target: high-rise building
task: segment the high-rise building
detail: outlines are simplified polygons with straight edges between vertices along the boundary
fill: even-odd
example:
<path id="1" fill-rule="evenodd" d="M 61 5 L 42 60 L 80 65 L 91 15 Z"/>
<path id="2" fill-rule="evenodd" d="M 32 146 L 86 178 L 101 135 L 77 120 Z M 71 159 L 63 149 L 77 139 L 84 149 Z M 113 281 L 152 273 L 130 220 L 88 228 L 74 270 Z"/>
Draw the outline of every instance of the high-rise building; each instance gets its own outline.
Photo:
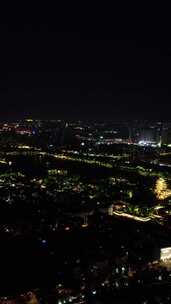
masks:
<path id="1" fill-rule="evenodd" d="M 154 127 L 150 127 L 146 128 L 142 128 L 140 131 L 139 140 L 141 141 L 148 142 L 159 143 L 160 139 L 160 128 Z"/>
<path id="2" fill-rule="evenodd" d="M 171 127 L 167 126 L 164 126 L 162 130 L 162 137 L 161 135 L 162 139 L 162 143 L 164 144 L 168 144 L 167 145 L 171 144 Z"/>

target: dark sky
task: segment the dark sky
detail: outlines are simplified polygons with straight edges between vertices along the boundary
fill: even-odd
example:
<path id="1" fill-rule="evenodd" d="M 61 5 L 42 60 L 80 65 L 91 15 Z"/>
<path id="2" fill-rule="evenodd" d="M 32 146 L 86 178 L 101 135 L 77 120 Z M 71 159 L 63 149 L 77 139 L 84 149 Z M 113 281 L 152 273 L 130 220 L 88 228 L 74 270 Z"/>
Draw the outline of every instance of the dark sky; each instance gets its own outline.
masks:
<path id="1" fill-rule="evenodd" d="M 111 29 L 85 29 L 75 32 L 58 32 L 55 25 L 10 25 L 1 25 L 1 38 L 2 64 L 4 68 L 1 72 L 0 97 L 1 104 L 0 119 L 12 118 L 23 118 L 27 116 L 32 116 L 36 118 L 89 118 L 93 119 L 138 118 L 166 119 L 170 118 L 171 105 L 170 101 L 171 89 L 171 45 L 170 36 L 146 35 L 136 32 L 132 37 Z"/>

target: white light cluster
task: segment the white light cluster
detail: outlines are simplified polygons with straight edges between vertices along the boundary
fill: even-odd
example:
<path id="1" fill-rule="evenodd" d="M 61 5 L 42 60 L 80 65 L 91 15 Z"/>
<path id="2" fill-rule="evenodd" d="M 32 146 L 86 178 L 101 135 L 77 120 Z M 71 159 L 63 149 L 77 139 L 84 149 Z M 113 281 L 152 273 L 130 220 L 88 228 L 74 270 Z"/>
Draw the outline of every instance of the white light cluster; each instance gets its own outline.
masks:
<path id="1" fill-rule="evenodd" d="M 156 147 L 157 145 L 155 142 L 146 140 L 140 140 L 138 143 L 138 145 L 143 146 L 149 146 Z"/>

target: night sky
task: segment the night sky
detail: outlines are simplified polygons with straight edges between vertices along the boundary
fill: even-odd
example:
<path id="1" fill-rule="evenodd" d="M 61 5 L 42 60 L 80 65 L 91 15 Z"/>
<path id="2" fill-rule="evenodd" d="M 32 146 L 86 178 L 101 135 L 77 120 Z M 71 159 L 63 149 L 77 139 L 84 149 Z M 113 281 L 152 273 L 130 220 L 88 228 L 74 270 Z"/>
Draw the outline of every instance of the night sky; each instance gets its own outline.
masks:
<path id="1" fill-rule="evenodd" d="M 170 99 L 171 93 L 171 43 L 168 37 L 153 38 L 135 33 L 134 37 L 127 37 L 110 29 L 82 30 L 75 32 L 59 32 L 54 25 L 1 25 L 1 51 L 4 51 L 2 57 L 4 73 L 1 69 L 0 80 L 0 96 L 1 106 L 0 119 L 15 119 L 29 117 L 39 118 L 94 119 L 131 119 L 135 118 L 162 119 L 169 119 L 171 107 Z"/>

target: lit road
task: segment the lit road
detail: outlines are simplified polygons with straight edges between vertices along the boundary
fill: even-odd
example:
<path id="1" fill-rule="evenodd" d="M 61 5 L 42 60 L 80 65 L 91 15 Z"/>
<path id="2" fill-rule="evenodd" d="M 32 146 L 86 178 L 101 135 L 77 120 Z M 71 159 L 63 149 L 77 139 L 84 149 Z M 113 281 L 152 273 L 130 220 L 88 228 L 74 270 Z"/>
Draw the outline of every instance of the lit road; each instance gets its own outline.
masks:
<path id="1" fill-rule="evenodd" d="M 6 155 L 19 155 L 32 156 L 34 155 L 39 156 L 43 156 L 52 157 L 58 159 L 72 161 L 84 163 L 88 164 L 95 165 L 108 168 L 113 168 L 113 166 L 109 163 L 102 162 L 95 160 L 84 159 L 75 157 L 68 156 L 61 154 L 54 154 L 45 152 L 33 151 L 24 151 L 20 152 L 16 151 L 14 152 L 7 152 Z"/>
<path id="2" fill-rule="evenodd" d="M 151 215 L 147 217 L 143 217 L 137 216 L 122 212 L 114 211 L 113 210 L 113 214 L 117 216 L 126 218 L 136 220 L 134 221 L 144 222 L 148 222 L 155 219 L 157 220 L 158 219 L 162 219 L 162 217 L 157 215 Z"/>

